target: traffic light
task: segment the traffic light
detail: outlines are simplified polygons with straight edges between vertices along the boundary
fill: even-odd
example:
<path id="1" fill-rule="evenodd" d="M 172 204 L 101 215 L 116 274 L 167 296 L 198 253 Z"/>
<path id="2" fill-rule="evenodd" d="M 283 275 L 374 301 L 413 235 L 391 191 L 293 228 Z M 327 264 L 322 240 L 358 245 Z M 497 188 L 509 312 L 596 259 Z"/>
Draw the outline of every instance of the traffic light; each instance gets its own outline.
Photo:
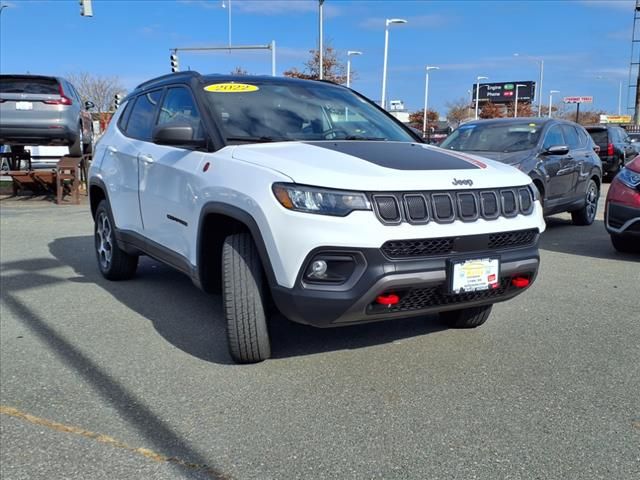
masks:
<path id="1" fill-rule="evenodd" d="M 92 17 L 93 15 L 92 4 L 92 0 L 79 0 L 80 8 L 80 12 L 81 16 Z"/>
<path id="2" fill-rule="evenodd" d="M 114 95 L 114 110 L 116 110 L 119 108 L 122 97 L 122 95 L 118 93 Z"/>
<path id="3" fill-rule="evenodd" d="M 179 66 L 178 57 L 176 53 L 170 55 L 170 57 L 171 69 L 172 73 L 179 72 Z"/>

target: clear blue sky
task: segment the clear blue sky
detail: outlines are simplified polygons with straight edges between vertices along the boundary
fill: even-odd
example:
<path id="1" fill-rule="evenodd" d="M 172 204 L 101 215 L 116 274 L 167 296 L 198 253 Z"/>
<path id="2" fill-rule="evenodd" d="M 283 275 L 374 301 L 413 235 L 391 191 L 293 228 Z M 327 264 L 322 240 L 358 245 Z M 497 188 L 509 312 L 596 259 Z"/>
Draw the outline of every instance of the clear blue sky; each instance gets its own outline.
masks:
<path id="1" fill-rule="evenodd" d="M 465 97 L 477 75 L 488 75 L 491 81 L 537 80 L 539 71 L 536 62 L 512 56 L 514 52 L 545 58 L 544 99 L 550 89 L 561 90 L 560 96 L 594 95 L 594 108 L 617 111 L 618 81 L 623 80 L 623 114 L 626 108 L 634 1 L 477 1 L 325 0 L 325 38 L 344 56 L 347 50 L 362 50 L 363 56 L 354 58 L 353 68 L 358 72 L 352 86 L 374 100 L 380 98 L 385 18 L 398 17 L 408 19 L 408 24 L 393 27 L 390 33 L 388 99 L 402 99 L 412 111 L 421 108 L 424 96 L 424 65 L 437 65 L 442 69 L 431 74 L 430 104 L 444 114 L 446 102 Z M 221 0 L 93 0 L 94 18 L 80 17 L 78 0 L 29 1 L 25 0 L 0 0 L 7 5 L 0 17 L 0 73 L 33 73 L 63 75 L 80 71 L 119 76 L 127 88 L 133 88 L 137 83 L 169 71 L 169 49 L 173 47 L 227 45 L 228 17 Z M 232 44 L 265 44 L 275 39 L 277 46 L 277 73 L 294 66 L 300 68 L 317 44 L 317 0 L 232 0 Z M 265 52 L 189 54 L 180 55 L 181 69 L 191 68 L 204 73 L 227 73 L 238 65 L 253 73 L 270 73 L 270 56 Z"/>

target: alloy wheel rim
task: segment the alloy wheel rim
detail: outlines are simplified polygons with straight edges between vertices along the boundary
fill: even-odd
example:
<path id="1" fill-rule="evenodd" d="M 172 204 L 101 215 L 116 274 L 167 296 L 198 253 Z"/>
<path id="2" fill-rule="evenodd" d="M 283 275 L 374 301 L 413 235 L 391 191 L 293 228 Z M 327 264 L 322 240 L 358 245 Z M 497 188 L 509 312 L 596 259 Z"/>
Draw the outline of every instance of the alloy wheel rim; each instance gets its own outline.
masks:
<path id="1" fill-rule="evenodd" d="M 597 186 L 592 182 L 587 192 L 586 201 L 586 207 L 588 216 L 591 221 L 595 216 L 597 207 L 598 197 L 598 191 Z"/>
<path id="2" fill-rule="evenodd" d="M 96 228 L 96 244 L 97 252 L 100 264 L 104 270 L 108 270 L 111 263 L 113 248 L 112 236 L 113 232 L 108 217 L 103 211 L 99 216 Z"/>

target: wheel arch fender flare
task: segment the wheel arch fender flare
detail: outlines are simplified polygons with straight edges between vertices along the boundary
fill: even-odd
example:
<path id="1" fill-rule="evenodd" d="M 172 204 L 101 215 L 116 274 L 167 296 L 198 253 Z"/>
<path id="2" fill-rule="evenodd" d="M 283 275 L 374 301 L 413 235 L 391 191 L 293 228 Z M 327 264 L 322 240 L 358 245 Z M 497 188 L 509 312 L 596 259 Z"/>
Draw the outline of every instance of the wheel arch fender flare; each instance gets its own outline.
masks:
<path id="1" fill-rule="evenodd" d="M 217 214 L 224 215 L 238 221 L 246 226 L 254 241 L 260 257 L 265 274 L 270 285 L 277 285 L 276 277 L 269 256 L 263 236 L 257 222 L 249 212 L 238 207 L 220 202 L 212 201 L 204 204 L 200 212 L 198 224 L 196 244 L 196 252 L 197 264 L 196 268 L 197 278 L 192 280 L 200 286 L 200 280 L 202 273 L 200 270 L 204 266 L 202 260 L 204 244 L 202 246 L 203 232 L 206 216 L 210 214 Z"/>

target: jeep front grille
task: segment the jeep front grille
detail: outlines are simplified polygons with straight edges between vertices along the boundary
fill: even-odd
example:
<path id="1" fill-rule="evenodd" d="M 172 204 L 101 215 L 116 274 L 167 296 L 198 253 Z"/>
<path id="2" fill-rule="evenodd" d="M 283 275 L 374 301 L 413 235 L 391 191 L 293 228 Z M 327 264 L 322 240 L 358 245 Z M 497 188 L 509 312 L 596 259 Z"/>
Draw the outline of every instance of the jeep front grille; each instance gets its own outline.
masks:
<path id="1" fill-rule="evenodd" d="M 477 251 L 495 250 L 495 249 L 524 247 L 532 245 L 537 241 L 538 229 L 528 229 L 515 231 L 456 237 L 444 237 L 425 239 L 393 240 L 385 242 L 381 248 L 384 255 L 391 260 L 411 259 Z"/>
<path id="2" fill-rule="evenodd" d="M 488 190 L 474 190 L 431 192 L 398 192 L 372 193 L 371 198 L 376 215 L 383 224 L 394 225 L 404 222 L 412 224 L 425 224 L 431 221 L 442 224 L 456 221 L 471 222 L 481 219 L 492 220 L 501 217 L 512 218 L 519 214 L 528 215 L 533 211 L 534 194 L 530 187 L 513 188 Z"/>

